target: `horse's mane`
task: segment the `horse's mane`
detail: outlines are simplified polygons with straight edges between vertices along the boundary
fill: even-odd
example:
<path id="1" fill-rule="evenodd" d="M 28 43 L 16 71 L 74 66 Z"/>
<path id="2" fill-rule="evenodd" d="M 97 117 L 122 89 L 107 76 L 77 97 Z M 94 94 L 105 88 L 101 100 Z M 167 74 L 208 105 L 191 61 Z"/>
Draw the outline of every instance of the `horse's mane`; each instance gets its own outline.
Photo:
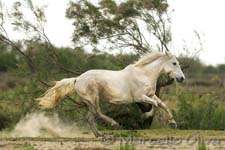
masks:
<path id="1" fill-rule="evenodd" d="M 168 55 L 166 53 L 160 52 L 150 52 L 152 53 L 148 53 L 142 56 L 138 61 L 133 64 L 136 66 L 140 66 L 138 67 L 143 66 L 152 62 L 161 57 L 165 56 L 170 56 L 173 54 L 168 53 Z"/>

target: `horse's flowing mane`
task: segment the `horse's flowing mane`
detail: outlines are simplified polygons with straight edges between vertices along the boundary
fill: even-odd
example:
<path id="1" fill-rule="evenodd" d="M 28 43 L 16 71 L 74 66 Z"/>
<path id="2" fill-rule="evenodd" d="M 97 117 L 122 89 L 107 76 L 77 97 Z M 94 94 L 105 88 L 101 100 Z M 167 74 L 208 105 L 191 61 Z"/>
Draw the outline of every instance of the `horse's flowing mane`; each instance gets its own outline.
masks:
<path id="1" fill-rule="evenodd" d="M 143 66 L 152 62 L 159 58 L 168 55 L 162 52 L 150 52 L 152 53 L 148 53 L 142 56 L 138 61 L 133 64 L 136 66 L 140 66 L 138 67 Z"/>

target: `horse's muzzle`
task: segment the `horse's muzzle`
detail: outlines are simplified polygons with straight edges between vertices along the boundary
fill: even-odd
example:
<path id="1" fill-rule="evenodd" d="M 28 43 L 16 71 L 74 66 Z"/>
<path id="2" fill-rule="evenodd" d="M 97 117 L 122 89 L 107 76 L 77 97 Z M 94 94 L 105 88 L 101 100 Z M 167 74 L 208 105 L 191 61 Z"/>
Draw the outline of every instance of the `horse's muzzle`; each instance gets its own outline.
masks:
<path id="1" fill-rule="evenodd" d="M 183 77 L 178 77 L 177 76 L 176 81 L 182 83 L 183 82 L 185 78 Z"/>

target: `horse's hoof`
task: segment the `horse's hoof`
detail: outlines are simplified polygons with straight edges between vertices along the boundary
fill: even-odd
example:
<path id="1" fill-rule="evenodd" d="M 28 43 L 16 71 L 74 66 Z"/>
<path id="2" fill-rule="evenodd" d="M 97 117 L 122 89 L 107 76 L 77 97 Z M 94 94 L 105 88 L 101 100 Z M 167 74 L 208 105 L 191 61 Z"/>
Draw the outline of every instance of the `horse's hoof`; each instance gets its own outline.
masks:
<path id="1" fill-rule="evenodd" d="M 120 127 L 120 125 L 116 122 L 115 121 L 112 125 L 113 128 L 115 129 L 119 129 Z"/>
<path id="2" fill-rule="evenodd" d="M 170 122 L 169 120 L 169 126 L 172 128 L 176 129 L 177 127 L 177 122 L 176 124 L 175 120 L 171 120 Z"/>
<path id="3" fill-rule="evenodd" d="M 97 136 L 97 138 L 100 137 L 104 137 L 104 134 L 100 132 L 93 132 L 96 138 Z"/>
<path id="4" fill-rule="evenodd" d="M 169 123 L 169 126 L 174 129 L 176 129 L 177 128 L 177 124 L 175 123 Z"/>
<path id="5" fill-rule="evenodd" d="M 105 135 L 101 133 L 97 133 L 95 136 L 98 138 L 104 137 Z"/>
<path id="6" fill-rule="evenodd" d="M 111 126 L 114 128 L 112 129 L 119 130 L 117 129 L 122 129 L 122 126 L 118 125 L 120 124 L 115 124 Z"/>

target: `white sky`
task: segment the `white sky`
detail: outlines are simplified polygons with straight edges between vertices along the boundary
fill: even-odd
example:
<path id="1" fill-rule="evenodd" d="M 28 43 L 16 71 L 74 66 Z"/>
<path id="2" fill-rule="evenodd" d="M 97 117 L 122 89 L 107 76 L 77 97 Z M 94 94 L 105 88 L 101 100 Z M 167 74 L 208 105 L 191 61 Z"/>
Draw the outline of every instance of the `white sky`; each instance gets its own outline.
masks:
<path id="1" fill-rule="evenodd" d="M 181 49 L 182 45 L 184 39 L 191 48 L 194 43 L 193 40 L 197 41 L 194 35 L 193 31 L 195 30 L 200 33 L 202 38 L 204 51 L 199 55 L 202 60 L 208 64 L 212 64 L 225 63 L 225 43 L 224 45 L 225 39 L 224 37 L 225 33 L 225 18 L 224 20 L 225 10 L 224 8 L 225 4 L 225 0 L 169 0 L 169 4 L 174 11 L 172 14 L 172 35 L 173 40 L 172 44 L 175 49 Z"/>
<path id="2" fill-rule="evenodd" d="M 204 51 L 199 54 L 199 57 L 206 63 L 215 65 L 221 63 L 225 63 L 225 18 L 224 20 L 225 12 L 225 0 L 168 0 L 170 5 L 170 9 L 175 10 L 171 12 L 172 26 L 172 44 L 171 49 L 173 53 L 178 54 L 184 45 L 184 40 L 188 47 L 191 51 L 195 48 L 199 46 L 198 41 L 194 33 L 195 30 L 200 34 L 203 44 Z M 54 44 L 57 46 L 71 46 L 72 44 L 71 40 L 73 29 L 72 22 L 65 18 L 65 11 L 68 6 L 69 0 L 33 0 L 43 4 L 43 3 L 48 5 L 46 12 L 47 19 L 48 21 L 46 25 L 46 33 Z M 21 36 L 12 32 L 10 28 L 8 28 L 10 34 L 16 39 L 21 38 Z M 8 1 L 10 0 L 1 0 L 7 4 L 11 3 L 16 0 Z"/>

